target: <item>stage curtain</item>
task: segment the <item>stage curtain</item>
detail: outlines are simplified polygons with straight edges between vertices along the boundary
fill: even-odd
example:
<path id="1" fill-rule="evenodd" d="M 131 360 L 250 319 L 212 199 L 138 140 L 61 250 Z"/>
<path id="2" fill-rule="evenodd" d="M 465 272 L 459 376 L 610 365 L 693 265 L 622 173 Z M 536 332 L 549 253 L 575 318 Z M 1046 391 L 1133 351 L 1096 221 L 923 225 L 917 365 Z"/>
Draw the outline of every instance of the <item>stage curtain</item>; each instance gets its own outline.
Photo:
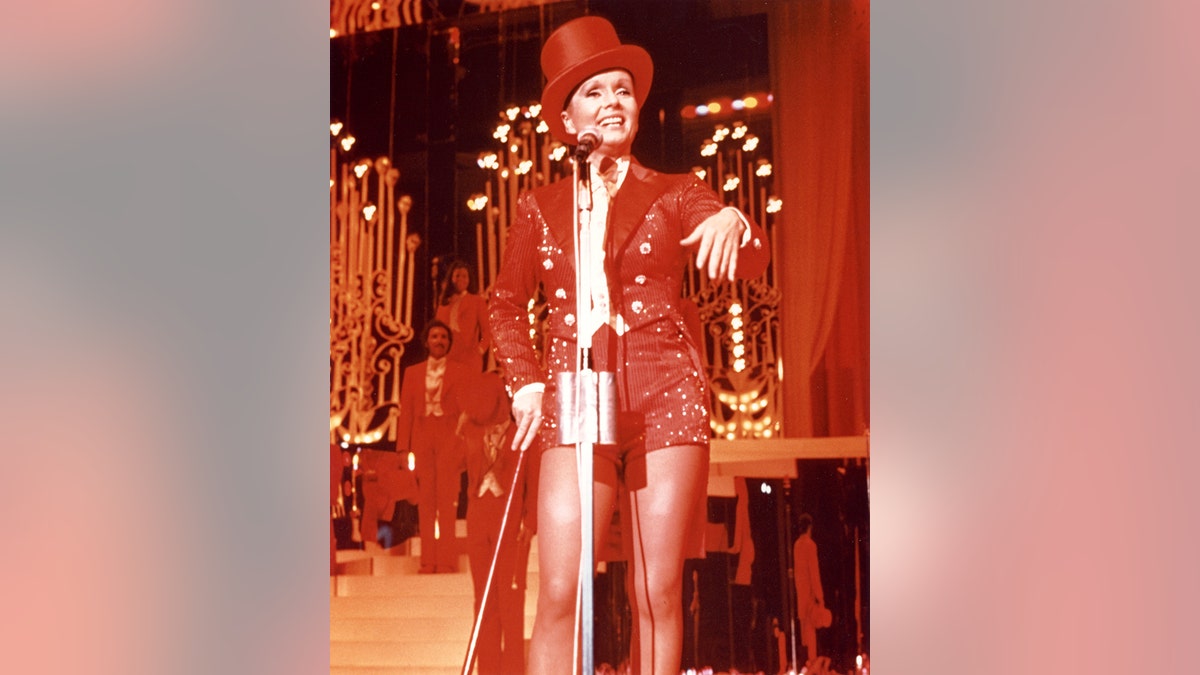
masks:
<path id="1" fill-rule="evenodd" d="M 776 267 L 783 300 L 780 315 L 784 367 L 783 396 L 784 435 L 791 437 L 862 434 L 869 425 L 869 6 L 865 0 L 796 0 L 770 3 L 769 18 L 777 195 L 784 201 L 773 235 L 776 260 L 786 257 L 790 264 Z"/>

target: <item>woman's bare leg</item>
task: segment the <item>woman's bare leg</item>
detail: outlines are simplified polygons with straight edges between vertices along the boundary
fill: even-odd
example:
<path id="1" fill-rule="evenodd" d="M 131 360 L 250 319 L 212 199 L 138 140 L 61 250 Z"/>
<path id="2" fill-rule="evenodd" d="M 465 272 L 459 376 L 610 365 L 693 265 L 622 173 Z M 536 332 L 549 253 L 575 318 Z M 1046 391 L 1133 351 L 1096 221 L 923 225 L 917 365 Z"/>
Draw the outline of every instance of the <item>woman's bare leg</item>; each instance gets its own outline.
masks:
<path id="1" fill-rule="evenodd" d="M 562 675 L 571 671 L 565 668 L 572 662 L 576 642 L 575 613 L 580 552 L 580 508 L 575 447 L 557 447 L 548 449 L 542 454 L 538 493 L 538 547 L 539 589 L 536 615 L 530 643 L 528 673 L 532 675 Z M 615 493 L 615 467 L 608 461 L 595 462 L 596 483 L 593 493 L 597 527 L 595 533 L 598 542 L 609 522 Z"/>
<path id="2" fill-rule="evenodd" d="M 681 600 L 685 548 L 696 503 L 705 494 L 708 470 L 708 450 L 700 446 L 674 446 L 652 451 L 645 456 L 645 486 L 630 492 L 632 549 L 632 593 L 634 628 L 633 671 L 642 675 L 676 675 L 680 670 L 683 618 Z"/>

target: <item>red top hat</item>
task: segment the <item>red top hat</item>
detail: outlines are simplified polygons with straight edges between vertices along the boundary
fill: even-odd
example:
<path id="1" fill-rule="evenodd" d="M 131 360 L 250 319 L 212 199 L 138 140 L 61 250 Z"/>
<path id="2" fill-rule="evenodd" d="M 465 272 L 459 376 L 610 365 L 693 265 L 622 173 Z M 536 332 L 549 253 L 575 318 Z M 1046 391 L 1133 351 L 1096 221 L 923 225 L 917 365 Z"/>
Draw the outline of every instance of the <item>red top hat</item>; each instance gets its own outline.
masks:
<path id="1" fill-rule="evenodd" d="M 596 16 L 584 16 L 563 24 L 548 37 L 541 50 L 541 66 L 547 81 L 541 100 L 543 117 L 554 137 L 563 142 L 576 144 L 576 135 L 567 133 L 560 114 L 566 105 L 568 97 L 579 84 L 595 74 L 612 69 L 623 69 L 632 74 L 635 98 L 640 108 L 648 94 L 653 78 L 653 64 L 649 53 L 639 46 L 621 43 L 612 24 L 606 19 Z"/>

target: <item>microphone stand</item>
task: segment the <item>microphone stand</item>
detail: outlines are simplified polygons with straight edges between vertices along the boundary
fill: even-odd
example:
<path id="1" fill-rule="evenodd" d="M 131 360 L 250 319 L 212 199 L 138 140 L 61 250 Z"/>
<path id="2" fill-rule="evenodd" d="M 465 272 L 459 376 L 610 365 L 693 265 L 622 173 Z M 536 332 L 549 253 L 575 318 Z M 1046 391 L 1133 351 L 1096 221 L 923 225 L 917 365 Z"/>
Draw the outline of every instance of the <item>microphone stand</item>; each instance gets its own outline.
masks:
<path id="1" fill-rule="evenodd" d="M 565 371 L 556 375 L 559 444 L 575 445 L 580 499 L 581 532 L 576 621 L 581 637 L 582 674 L 594 674 L 594 538 L 593 451 L 595 443 L 616 443 L 615 405 L 615 374 L 610 372 L 599 373 L 592 370 L 592 339 L 598 326 L 593 325 L 592 296 L 592 210 L 591 173 L 586 161 L 589 150 L 581 147 L 576 152 L 573 164 L 574 242 L 575 253 L 577 338 L 575 372 Z"/>

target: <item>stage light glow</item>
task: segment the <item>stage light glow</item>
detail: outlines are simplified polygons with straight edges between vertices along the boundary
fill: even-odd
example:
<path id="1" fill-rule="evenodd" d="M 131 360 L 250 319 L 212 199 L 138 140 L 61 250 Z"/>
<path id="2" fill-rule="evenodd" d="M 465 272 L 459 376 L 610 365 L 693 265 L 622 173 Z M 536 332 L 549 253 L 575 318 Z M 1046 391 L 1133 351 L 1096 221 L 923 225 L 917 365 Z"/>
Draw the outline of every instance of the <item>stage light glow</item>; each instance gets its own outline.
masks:
<path id="1" fill-rule="evenodd" d="M 361 179 L 370 168 L 369 162 L 363 161 L 354 166 L 353 170 L 356 176 Z"/>
<path id="2" fill-rule="evenodd" d="M 709 157 L 715 155 L 718 148 L 717 143 L 711 140 L 706 140 L 702 146 L 700 152 L 701 156 Z"/>
<path id="3" fill-rule="evenodd" d="M 718 113 L 723 109 L 720 103 L 716 101 L 712 101 L 707 106 L 709 113 Z"/>
<path id="4" fill-rule="evenodd" d="M 733 123 L 733 129 L 731 135 L 731 139 L 740 139 L 746 135 L 748 128 L 743 122 L 738 121 Z"/>
<path id="5" fill-rule="evenodd" d="M 766 208 L 767 213 L 776 213 L 780 211 L 782 207 L 782 201 L 780 198 L 773 196 L 769 196 Z"/>
<path id="6" fill-rule="evenodd" d="M 342 139 L 341 144 L 343 150 L 348 152 L 355 142 L 356 141 L 355 137 L 348 135 Z"/>
<path id="7" fill-rule="evenodd" d="M 741 99 L 734 99 L 731 104 L 731 108 L 736 111 L 740 111 L 744 109 L 745 105 L 744 101 Z"/>
<path id="8" fill-rule="evenodd" d="M 372 221 L 377 209 L 377 208 L 373 203 L 368 203 L 362 207 L 362 212 L 364 216 L 368 222 Z"/>
<path id="9" fill-rule="evenodd" d="M 730 192 L 737 189 L 740 183 L 740 179 L 734 174 L 727 175 L 722 189 L 726 192 Z"/>
<path id="10" fill-rule="evenodd" d="M 743 104 L 745 108 L 750 109 L 757 107 L 758 101 L 756 97 L 752 96 L 748 96 L 743 99 Z"/>
<path id="11" fill-rule="evenodd" d="M 751 152 L 755 150 L 758 144 L 759 140 L 756 135 L 750 134 L 752 135 L 747 136 L 744 143 L 742 147 L 743 151 L 747 152 Z"/>
<path id="12" fill-rule="evenodd" d="M 508 120 L 513 121 L 520 113 L 520 108 L 517 106 L 513 106 L 506 109 L 505 114 Z"/>
<path id="13" fill-rule="evenodd" d="M 755 171 L 756 176 L 761 177 L 767 177 L 772 175 L 773 167 L 771 163 L 765 160 L 759 160 L 758 165 Z"/>
<path id="14" fill-rule="evenodd" d="M 707 175 L 707 170 L 702 167 L 693 167 L 692 171 L 700 180 L 705 180 Z"/>
<path id="15" fill-rule="evenodd" d="M 695 112 L 697 116 L 706 116 L 709 112 L 709 108 L 705 105 L 699 105 L 695 107 Z"/>
<path id="16" fill-rule="evenodd" d="M 335 136 L 343 129 L 343 125 L 340 121 L 336 121 L 331 122 L 330 127 L 331 135 Z"/>

